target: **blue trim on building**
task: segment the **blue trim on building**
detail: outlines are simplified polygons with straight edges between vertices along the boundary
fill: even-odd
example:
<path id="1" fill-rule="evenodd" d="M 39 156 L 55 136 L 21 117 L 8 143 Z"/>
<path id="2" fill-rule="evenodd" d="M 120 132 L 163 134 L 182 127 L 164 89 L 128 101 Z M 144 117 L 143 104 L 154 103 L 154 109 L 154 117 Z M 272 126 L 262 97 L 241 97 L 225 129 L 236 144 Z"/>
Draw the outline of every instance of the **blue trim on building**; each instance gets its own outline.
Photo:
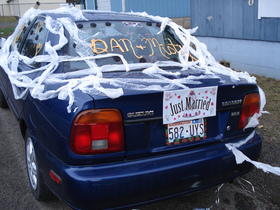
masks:
<path id="1" fill-rule="evenodd" d="M 122 0 L 111 0 L 111 10 L 113 11 L 120 12 L 124 11 L 122 9 Z"/>
<path id="2" fill-rule="evenodd" d="M 96 8 L 95 2 L 97 1 L 94 0 L 85 0 L 86 4 L 86 9 L 91 10 L 95 10 Z"/>
<path id="3" fill-rule="evenodd" d="M 146 12 L 151 15 L 166 17 L 174 18 L 177 17 L 189 17 L 190 15 L 190 0 L 172 0 L 174 1 L 166 0 L 125 0 L 126 13 L 131 11 L 136 12 Z M 122 0 L 112 0 L 110 1 L 111 5 L 111 9 L 112 11 L 121 12 L 122 10 Z M 96 7 L 96 0 L 86 0 L 86 3 L 87 9 L 99 9 L 97 8 Z"/>
<path id="4" fill-rule="evenodd" d="M 151 15 L 156 15 L 164 17 L 168 17 L 172 18 L 177 17 L 189 17 L 190 15 L 190 0 L 172 0 L 174 1 L 166 0 L 126 0 L 125 3 L 127 13 L 131 11 L 136 12 L 146 12 Z M 117 11 L 113 6 L 111 10 Z M 117 0 L 111 0 L 111 4 L 112 3 Z"/>

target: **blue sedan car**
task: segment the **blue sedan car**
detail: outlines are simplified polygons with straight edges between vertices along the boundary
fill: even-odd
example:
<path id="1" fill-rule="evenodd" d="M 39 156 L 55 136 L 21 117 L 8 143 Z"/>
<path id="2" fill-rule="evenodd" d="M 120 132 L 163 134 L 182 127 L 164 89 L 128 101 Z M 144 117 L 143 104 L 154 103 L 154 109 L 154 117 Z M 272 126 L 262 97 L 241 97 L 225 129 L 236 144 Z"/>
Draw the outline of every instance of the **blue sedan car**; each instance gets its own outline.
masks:
<path id="1" fill-rule="evenodd" d="M 26 162 L 31 191 L 37 200 L 48 200 L 51 192 L 74 209 L 95 209 L 130 208 L 155 202 L 165 199 L 192 193 L 233 179 L 250 171 L 253 167 L 248 163 L 237 164 L 233 153 L 225 145 L 239 143 L 238 149 L 251 159 L 256 160 L 259 156 L 261 149 L 261 139 L 251 122 L 261 111 L 262 99 L 259 88 L 254 79 L 246 73 L 236 72 L 219 65 L 208 52 L 205 46 L 191 35 L 192 31 L 184 29 L 166 18 L 153 17 L 146 14 L 87 11 L 80 11 L 74 8 L 61 8 L 53 11 L 41 11 L 32 9 L 21 19 L 13 35 L 1 42 L 0 58 L 0 106 L 10 108 L 19 122 L 22 135 L 26 143 Z"/>

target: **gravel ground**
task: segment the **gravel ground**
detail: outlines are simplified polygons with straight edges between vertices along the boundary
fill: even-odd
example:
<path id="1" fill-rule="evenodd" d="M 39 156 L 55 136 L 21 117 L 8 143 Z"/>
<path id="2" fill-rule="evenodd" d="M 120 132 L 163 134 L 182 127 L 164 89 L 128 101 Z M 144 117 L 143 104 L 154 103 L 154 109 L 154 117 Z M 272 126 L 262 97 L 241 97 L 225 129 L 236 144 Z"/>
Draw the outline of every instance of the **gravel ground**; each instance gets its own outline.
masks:
<path id="1" fill-rule="evenodd" d="M 265 91 L 267 103 L 264 109 L 271 114 L 264 114 L 261 116 L 259 129 L 258 132 L 261 136 L 263 140 L 263 144 L 262 151 L 261 155 L 259 159 L 260 162 L 269 164 L 272 166 L 280 167 L 280 80 L 273 79 L 264 77 L 257 76 L 257 84 Z M 277 209 L 280 209 L 280 201 L 279 197 L 280 191 L 280 177 L 269 173 L 264 173 L 263 171 L 255 169 L 249 174 L 244 176 L 245 179 L 250 180 L 255 187 L 256 192 L 256 196 L 265 198 L 265 200 L 274 204 Z"/>
<path id="2" fill-rule="evenodd" d="M 0 109 L 0 204 L 0 210 L 13 209 L 71 209 L 65 204 L 54 197 L 50 202 L 39 202 L 35 200 L 30 192 L 25 163 L 24 146 L 24 141 L 20 135 L 18 123 L 11 112 L 7 109 Z M 212 209 L 242 209 L 280 209 L 280 201 L 279 197 L 280 191 L 280 177 L 257 169 L 255 169 L 242 177 L 250 182 L 255 187 L 255 195 L 244 190 L 236 180 L 231 183 L 226 183 L 219 192 L 220 205 L 214 205 Z M 263 149 L 259 161 L 274 166 L 280 167 L 280 96 L 280 80 L 278 80 L 257 76 L 259 84 L 266 94 L 267 100 L 267 104 L 265 108 L 271 114 L 264 114 L 260 120 L 259 133 L 263 139 Z M 184 209 L 207 208 L 212 206 L 216 200 L 215 192 L 218 186 L 216 186 L 195 194 L 183 197 L 173 199 L 150 206 L 140 208 L 145 210 L 154 209 Z M 9 27 L 13 24 L 4 24 L 0 23 L 0 27 Z"/>

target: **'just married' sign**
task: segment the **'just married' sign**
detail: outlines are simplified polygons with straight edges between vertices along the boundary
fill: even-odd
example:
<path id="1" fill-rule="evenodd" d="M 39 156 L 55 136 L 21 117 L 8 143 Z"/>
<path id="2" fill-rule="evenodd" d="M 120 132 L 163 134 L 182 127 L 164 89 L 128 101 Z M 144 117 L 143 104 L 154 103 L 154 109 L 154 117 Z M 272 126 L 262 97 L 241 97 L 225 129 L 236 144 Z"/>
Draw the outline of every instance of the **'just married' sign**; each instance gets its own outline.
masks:
<path id="1" fill-rule="evenodd" d="M 217 91 L 218 90 L 217 86 L 210 86 L 212 87 L 207 87 L 191 89 L 174 90 L 170 91 L 165 91 L 163 97 L 163 123 L 168 124 L 176 122 L 192 120 L 195 119 L 208 117 L 216 115 Z"/>

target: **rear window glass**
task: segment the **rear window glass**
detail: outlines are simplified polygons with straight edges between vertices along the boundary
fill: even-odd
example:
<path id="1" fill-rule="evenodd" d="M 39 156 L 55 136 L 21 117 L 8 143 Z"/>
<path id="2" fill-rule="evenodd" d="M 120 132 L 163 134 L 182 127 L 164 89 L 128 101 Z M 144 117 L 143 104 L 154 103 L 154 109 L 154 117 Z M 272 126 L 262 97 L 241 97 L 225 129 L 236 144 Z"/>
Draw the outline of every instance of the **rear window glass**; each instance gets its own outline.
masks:
<path id="1" fill-rule="evenodd" d="M 122 64 L 120 57 L 115 55 L 105 58 L 97 55 L 119 54 L 123 56 L 127 63 L 154 63 L 158 61 L 171 61 L 178 62 L 178 53 L 181 48 L 181 44 L 177 41 L 173 31 L 168 27 L 160 34 L 160 23 L 150 22 L 113 21 L 96 21 L 92 22 L 83 22 L 77 23 L 77 27 L 79 28 L 78 37 L 70 37 L 69 43 L 66 52 L 67 55 L 75 56 L 88 57 L 96 56 L 96 59 L 92 60 L 87 60 L 87 64 L 85 61 L 65 62 L 64 67 L 64 71 L 66 72 L 89 68 L 90 62 L 94 62 L 98 66 L 117 64 Z"/>

